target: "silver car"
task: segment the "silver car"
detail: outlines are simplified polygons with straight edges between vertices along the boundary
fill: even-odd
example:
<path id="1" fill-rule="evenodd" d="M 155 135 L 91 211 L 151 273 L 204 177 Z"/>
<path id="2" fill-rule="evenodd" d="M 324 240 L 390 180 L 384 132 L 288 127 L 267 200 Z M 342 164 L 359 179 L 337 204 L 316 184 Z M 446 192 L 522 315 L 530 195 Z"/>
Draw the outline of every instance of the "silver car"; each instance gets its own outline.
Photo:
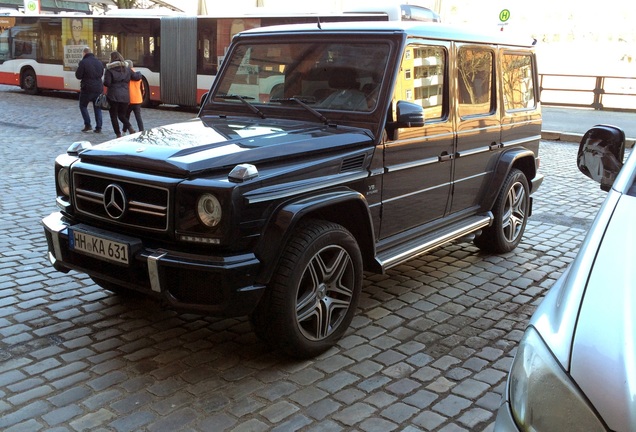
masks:
<path id="1" fill-rule="evenodd" d="M 577 158 L 579 169 L 585 174 L 601 183 L 601 188 L 609 192 L 573 263 L 550 290 L 535 312 L 521 341 L 511 368 L 503 400 L 497 415 L 495 431 L 636 431 L 636 250 L 633 246 L 636 235 L 636 157 L 633 153 L 623 165 L 625 134 L 618 128 L 601 125 L 590 129 L 582 139 Z"/>

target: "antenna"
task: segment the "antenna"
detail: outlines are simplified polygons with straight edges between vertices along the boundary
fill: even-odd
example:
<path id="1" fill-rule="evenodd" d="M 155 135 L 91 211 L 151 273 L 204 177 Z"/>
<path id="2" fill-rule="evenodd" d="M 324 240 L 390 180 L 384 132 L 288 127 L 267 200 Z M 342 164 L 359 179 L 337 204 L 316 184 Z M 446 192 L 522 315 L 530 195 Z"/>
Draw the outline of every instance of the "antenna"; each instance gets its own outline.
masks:
<path id="1" fill-rule="evenodd" d="M 317 18 L 317 23 L 318 29 L 322 29 L 319 15 Z"/>

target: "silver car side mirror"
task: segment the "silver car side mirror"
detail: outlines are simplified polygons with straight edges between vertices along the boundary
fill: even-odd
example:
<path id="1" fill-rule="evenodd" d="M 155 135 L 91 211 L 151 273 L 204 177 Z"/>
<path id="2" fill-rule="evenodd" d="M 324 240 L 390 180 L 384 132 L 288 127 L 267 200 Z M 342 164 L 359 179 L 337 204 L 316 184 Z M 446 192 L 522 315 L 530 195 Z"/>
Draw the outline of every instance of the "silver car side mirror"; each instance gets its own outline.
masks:
<path id="1" fill-rule="evenodd" d="M 608 125 L 596 125 L 585 133 L 580 143 L 577 158 L 577 164 L 580 171 L 587 176 L 599 183 L 602 190 L 609 191 L 623 165 L 625 146 L 625 134 L 620 128 Z"/>

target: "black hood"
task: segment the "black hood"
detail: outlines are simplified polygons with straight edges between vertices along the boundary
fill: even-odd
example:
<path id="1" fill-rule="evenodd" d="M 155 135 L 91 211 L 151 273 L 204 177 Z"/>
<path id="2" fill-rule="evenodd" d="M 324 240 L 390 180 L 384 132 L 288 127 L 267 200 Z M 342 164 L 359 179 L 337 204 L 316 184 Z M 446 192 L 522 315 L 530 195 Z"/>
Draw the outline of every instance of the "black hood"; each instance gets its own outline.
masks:
<path id="1" fill-rule="evenodd" d="M 80 158 L 85 162 L 130 168 L 142 171 L 155 172 L 185 177 L 195 173 L 223 168 L 232 168 L 238 164 L 263 162 L 288 157 L 298 157 L 310 152 L 314 154 L 318 151 L 330 151 L 372 144 L 371 132 L 363 129 L 318 124 L 314 122 L 306 122 L 216 117 L 200 119 L 155 128 L 98 145 L 82 152 Z"/>

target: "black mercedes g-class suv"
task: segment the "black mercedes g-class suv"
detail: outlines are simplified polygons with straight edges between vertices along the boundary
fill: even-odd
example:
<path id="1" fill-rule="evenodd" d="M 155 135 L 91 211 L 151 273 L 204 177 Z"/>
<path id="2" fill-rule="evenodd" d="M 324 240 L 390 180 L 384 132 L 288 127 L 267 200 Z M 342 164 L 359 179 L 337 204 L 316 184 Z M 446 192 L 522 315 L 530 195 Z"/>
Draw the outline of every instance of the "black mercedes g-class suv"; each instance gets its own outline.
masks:
<path id="1" fill-rule="evenodd" d="M 500 33 L 485 34 L 434 23 L 383 22 L 285 26 L 248 30 L 236 36 L 196 119 L 156 128 L 94 146 L 76 142 L 55 163 L 58 211 L 43 220 L 52 265 L 60 271 L 74 270 L 88 274 L 101 287 L 116 292 L 133 289 L 158 296 L 171 308 L 218 316 L 249 315 L 257 336 L 300 358 L 317 355 L 335 344 L 349 326 L 357 304 L 365 271 L 380 272 L 472 232 L 476 246 L 490 252 L 510 252 L 520 241 L 533 205 L 530 197 L 544 178 L 537 172 L 541 122 L 536 62 L 531 42 L 506 41 Z"/>

